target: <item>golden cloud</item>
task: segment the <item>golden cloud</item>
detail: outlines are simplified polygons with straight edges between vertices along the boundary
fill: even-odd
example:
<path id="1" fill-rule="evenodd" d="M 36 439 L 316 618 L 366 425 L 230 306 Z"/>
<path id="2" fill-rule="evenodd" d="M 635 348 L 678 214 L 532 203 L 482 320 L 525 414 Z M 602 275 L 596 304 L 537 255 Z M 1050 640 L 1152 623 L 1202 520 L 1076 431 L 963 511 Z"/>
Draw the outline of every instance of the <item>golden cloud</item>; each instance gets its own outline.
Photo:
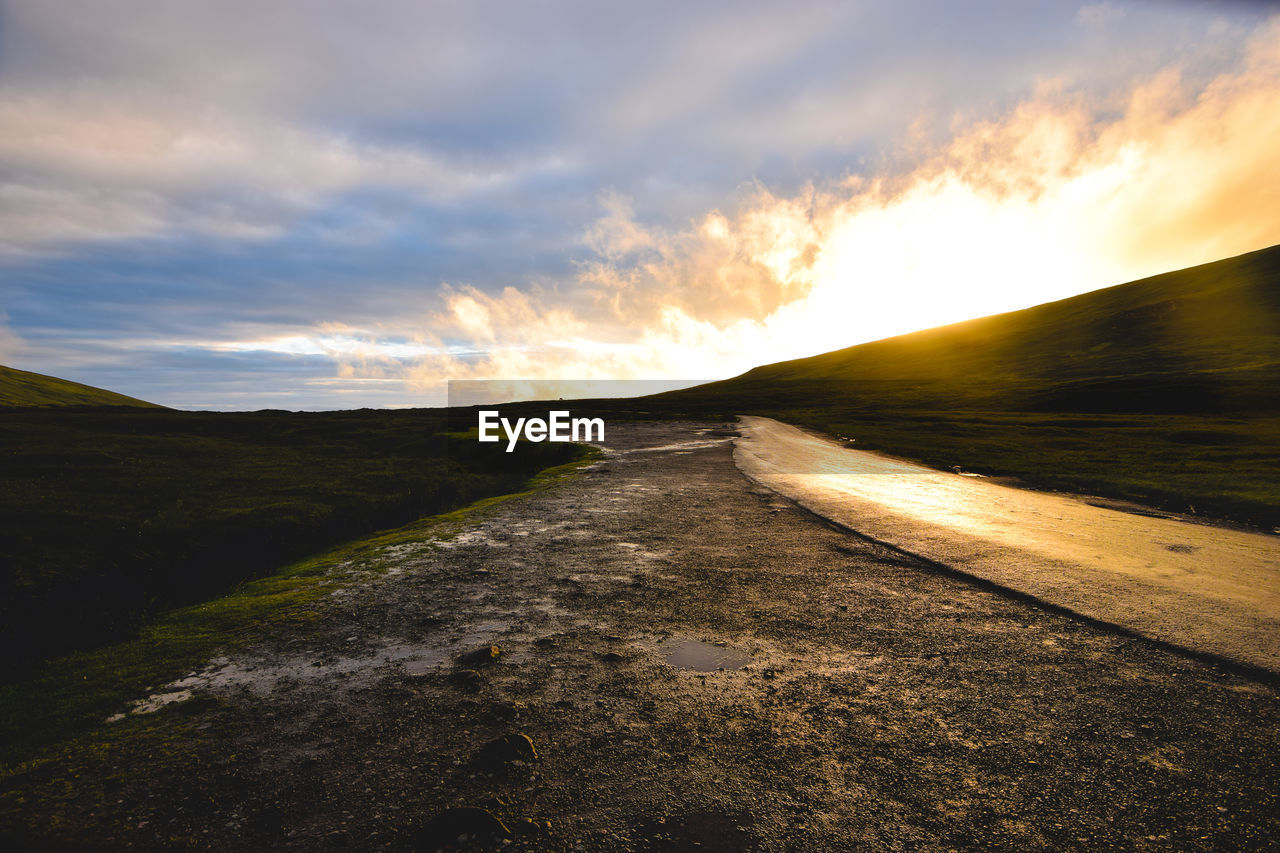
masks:
<path id="1" fill-rule="evenodd" d="M 449 292 L 447 316 L 435 318 L 434 334 L 471 337 L 484 353 L 466 360 L 443 354 L 421 361 L 409 372 L 417 384 L 441 383 L 445 378 L 640 377 L 725 376 L 764 362 L 805 355 L 912 330 L 1027 306 L 1280 243 L 1280 26 L 1275 21 L 1253 37 L 1235 68 L 1199 87 L 1190 86 L 1175 67 L 1136 83 L 1123 103 L 1093 103 L 1085 94 L 1049 84 L 1005 115 L 961 128 L 949 142 L 904 175 L 857 176 L 782 198 L 759 186 L 735 212 L 710 211 L 683 230 L 664 231 L 639 224 L 625 198 L 610 193 L 602 200 L 606 212 L 585 237 L 596 256 L 581 263 L 572 298 L 510 288 L 495 298 L 464 288 Z"/>

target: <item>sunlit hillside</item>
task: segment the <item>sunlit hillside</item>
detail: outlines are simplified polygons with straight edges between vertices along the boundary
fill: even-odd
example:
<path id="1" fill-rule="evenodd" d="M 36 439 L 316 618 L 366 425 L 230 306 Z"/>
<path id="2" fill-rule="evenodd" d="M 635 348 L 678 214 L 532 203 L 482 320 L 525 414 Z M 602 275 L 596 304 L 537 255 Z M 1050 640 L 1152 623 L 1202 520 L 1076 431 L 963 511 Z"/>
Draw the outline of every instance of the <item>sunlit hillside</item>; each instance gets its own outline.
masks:
<path id="1" fill-rule="evenodd" d="M 887 339 L 813 357 L 758 367 L 736 378 L 650 399 L 645 405 L 705 414 L 762 413 L 853 439 L 856 447 L 885 450 L 942 467 L 1019 477 L 1029 483 L 1155 503 L 1173 510 L 1231 517 L 1272 526 L 1280 522 L 1280 260 L 1280 246 L 1027 309 Z"/>
<path id="2" fill-rule="evenodd" d="M 84 384 L 36 373 L 0 366 L 0 406 L 35 406 L 39 407 L 60 406 L 124 406 L 158 408 L 155 404 Z"/>
<path id="3" fill-rule="evenodd" d="M 1280 245 L 1268 249 L 1027 309 L 900 336 L 811 357 L 759 367 L 737 378 L 701 388 L 701 394 L 765 395 L 798 403 L 818 389 L 844 403 L 866 406 L 973 408 L 1026 411 L 1247 413 L 1280 408 Z"/>

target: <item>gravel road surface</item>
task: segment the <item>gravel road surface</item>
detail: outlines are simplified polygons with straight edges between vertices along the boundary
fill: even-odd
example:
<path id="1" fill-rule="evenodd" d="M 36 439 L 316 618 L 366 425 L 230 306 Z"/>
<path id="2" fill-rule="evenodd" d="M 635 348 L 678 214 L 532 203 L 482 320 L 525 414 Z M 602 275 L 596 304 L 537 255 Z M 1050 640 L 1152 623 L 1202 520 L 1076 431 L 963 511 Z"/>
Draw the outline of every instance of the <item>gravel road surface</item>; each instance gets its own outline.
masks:
<path id="1" fill-rule="evenodd" d="M 160 690 L 153 713 L 120 721 L 139 730 L 106 750 L 73 751 L 24 777 L 22 818 L 33 837 L 87 847 L 245 849 L 487 849 L 564 851 L 1229 850 L 1274 849 L 1280 836 L 1280 703 L 1277 688 L 976 586 L 832 527 L 748 479 L 734 466 L 730 429 L 718 424 L 610 424 L 605 459 L 558 484 L 477 513 L 457 537 L 392 549 L 389 572 L 329 598 L 314 629 L 302 635 L 263 633 L 251 650 Z"/>

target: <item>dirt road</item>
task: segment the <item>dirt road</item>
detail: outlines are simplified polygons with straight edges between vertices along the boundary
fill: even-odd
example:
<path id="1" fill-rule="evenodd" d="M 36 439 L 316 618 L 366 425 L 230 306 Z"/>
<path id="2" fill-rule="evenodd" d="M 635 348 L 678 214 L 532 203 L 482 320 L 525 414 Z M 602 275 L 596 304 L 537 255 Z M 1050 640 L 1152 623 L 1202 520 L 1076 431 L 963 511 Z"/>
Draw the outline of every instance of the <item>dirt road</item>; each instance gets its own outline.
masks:
<path id="1" fill-rule="evenodd" d="M 483 847 L 513 850 L 1269 850 L 1280 836 L 1280 705 L 1276 689 L 972 586 L 832 528 L 746 479 L 733 464 L 731 444 L 708 425 L 609 425 L 606 459 L 549 489 L 497 505 L 453 539 L 396 549 L 387 575 L 333 597 L 315 630 L 302 636 L 262 636 L 253 652 L 212 666 L 164 692 L 185 700 L 113 724 L 137 729 L 109 750 L 81 750 L 36 768 L 25 779 L 23 819 L 33 836 L 80 845 L 244 849 L 433 849 L 464 834 Z"/>

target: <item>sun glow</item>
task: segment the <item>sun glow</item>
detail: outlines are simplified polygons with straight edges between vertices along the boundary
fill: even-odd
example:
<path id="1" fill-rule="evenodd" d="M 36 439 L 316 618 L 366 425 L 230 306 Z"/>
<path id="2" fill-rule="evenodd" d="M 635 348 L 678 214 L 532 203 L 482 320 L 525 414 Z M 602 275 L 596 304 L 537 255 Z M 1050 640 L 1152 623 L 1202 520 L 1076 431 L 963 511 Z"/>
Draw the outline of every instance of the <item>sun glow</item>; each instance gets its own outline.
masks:
<path id="1" fill-rule="evenodd" d="M 460 283 L 445 286 L 441 307 L 396 336 L 315 334 L 269 342 L 268 350 L 330 354 L 347 378 L 402 376 L 412 388 L 441 390 L 445 379 L 609 379 L 727 377 L 764 363 L 806 356 L 892 335 L 1020 308 L 1280 243 L 1280 25 L 1260 30 L 1233 70 L 1193 89 L 1173 69 L 1139 82 L 1122 101 L 1099 103 L 1050 83 L 1002 116 L 962 127 L 945 143 L 904 173 L 846 177 L 783 196 L 754 184 L 733 209 L 707 211 L 681 228 L 662 228 L 638 219 L 629 200 L 610 190 L 600 197 L 602 215 L 585 230 L 574 278 L 492 292 Z"/>
<path id="2" fill-rule="evenodd" d="M 733 216 L 714 210 L 686 234 L 636 234 L 638 225 L 625 223 L 629 239 L 650 249 L 585 269 L 584 285 L 610 287 L 612 301 L 637 316 L 649 304 L 657 310 L 643 340 L 672 357 L 696 344 L 699 358 L 714 352 L 721 376 L 760 363 L 806 355 L 933 326 L 1021 308 L 1273 245 L 1280 237 L 1280 66 L 1280 27 L 1272 25 L 1256 36 L 1238 68 L 1193 91 L 1171 69 L 1135 86 L 1121 110 L 1087 105 L 1084 97 L 1049 86 L 1003 118 L 970 126 L 908 175 L 848 179 L 837 185 L 782 199 L 762 188 Z M 738 307 L 737 317 L 723 310 L 726 303 Z"/>
<path id="3" fill-rule="evenodd" d="M 964 319 L 1038 304 L 1123 279 L 1133 270 L 1117 269 L 1103 258 L 1076 250 L 1079 235 L 1072 235 L 1059 206 L 994 196 L 951 177 L 919 187 L 888 204 L 836 211 L 811 271 L 812 287 L 806 297 L 779 309 L 768 322 L 794 343 L 794 349 L 820 351 Z"/>

